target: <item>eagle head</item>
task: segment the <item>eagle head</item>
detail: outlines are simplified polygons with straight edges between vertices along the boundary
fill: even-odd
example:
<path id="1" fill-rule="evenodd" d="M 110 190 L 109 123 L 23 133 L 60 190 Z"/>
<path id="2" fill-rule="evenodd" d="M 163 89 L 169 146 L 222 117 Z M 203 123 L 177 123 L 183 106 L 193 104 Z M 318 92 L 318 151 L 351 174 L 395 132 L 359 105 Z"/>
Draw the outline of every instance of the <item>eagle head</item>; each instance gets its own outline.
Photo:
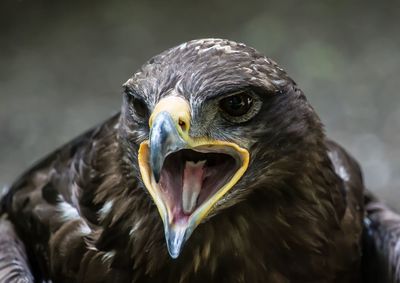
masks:
<path id="1" fill-rule="evenodd" d="M 256 191 L 262 190 L 273 196 L 276 189 L 298 170 L 300 164 L 304 166 L 307 155 L 320 142 L 323 135 L 319 120 L 296 85 L 276 63 L 246 45 L 222 39 L 204 39 L 190 41 L 168 50 L 152 58 L 124 84 L 124 101 L 121 114 L 120 133 L 139 179 L 155 204 L 163 223 L 168 252 L 172 258 L 178 257 L 184 244 L 199 225 L 214 215 L 222 214 L 228 209 L 245 200 Z"/>

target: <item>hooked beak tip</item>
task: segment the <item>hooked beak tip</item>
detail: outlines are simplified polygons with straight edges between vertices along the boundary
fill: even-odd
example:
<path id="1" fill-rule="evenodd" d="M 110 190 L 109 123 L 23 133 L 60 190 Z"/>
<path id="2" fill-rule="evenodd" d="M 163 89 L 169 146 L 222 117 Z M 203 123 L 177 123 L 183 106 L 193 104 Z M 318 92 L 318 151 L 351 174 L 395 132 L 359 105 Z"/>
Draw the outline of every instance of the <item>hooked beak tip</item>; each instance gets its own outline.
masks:
<path id="1" fill-rule="evenodd" d="M 156 183 L 159 183 L 160 179 L 160 173 L 154 173 L 154 176 Z"/>
<path id="2" fill-rule="evenodd" d="M 169 227 L 166 231 L 166 239 L 167 243 L 168 251 L 171 257 L 171 258 L 175 259 L 179 256 L 183 246 L 187 238 L 187 230 L 188 230 L 186 225 L 182 226 L 180 225 L 176 225 L 178 226 Z"/>

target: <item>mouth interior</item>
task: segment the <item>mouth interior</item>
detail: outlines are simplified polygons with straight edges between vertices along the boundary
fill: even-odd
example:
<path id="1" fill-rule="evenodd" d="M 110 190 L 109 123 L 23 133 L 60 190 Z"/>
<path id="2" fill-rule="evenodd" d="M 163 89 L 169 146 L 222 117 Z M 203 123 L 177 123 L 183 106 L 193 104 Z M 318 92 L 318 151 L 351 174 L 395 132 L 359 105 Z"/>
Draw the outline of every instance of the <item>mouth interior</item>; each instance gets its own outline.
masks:
<path id="1" fill-rule="evenodd" d="M 212 152 L 202 152 L 189 149 L 182 149 L 167 156 L 162 167 L 159 184 L 160 191 L 170 210 L 172 218 L 170 221 L 175 222 L 186 222 L 192 213 L 215 194 L 221 188 L 228 183 L 240 167 L 240 160 L 228 153 Z"/>

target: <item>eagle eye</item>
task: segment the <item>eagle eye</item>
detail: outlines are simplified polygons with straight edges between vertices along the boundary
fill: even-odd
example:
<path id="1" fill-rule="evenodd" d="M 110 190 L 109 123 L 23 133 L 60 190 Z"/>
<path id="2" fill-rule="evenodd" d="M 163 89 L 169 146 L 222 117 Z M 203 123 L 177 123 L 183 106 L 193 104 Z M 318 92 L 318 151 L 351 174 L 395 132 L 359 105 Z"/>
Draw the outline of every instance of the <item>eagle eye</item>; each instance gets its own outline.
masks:
<path id="1" fill-rule="evenodd" d="M 232 117 L 239 117 L 244 115 L 249 112 L 252 107 L 253 103 L 253 99 L 252 96 L 251 96 L 246 93 L 237 93 L 239 94 L 232 95 L 227 97 L 220 100 L 219 105 L 220 109 L 224 111 L 227 114 Z"/>
<path id="2" fill-rule="evenodd" d="M 135 94 L 131 91 L 127 90 L 125 92 L 127 96 L 129 103 L 130 106 L 133 110 L 136 116 L 141 118 L 145 118 L 149 115 L 149 111 L 147 106 L 145 102 Z"/>
<path id="3" fill-rule="evenodd" d="M 148 109 L 146 105 L 142 100 L 137 98 L 133 98 L 132 100 L 132 104 L 135 112 L 137 116 L 142 117 L 146 117 L 148 113 Z"/>

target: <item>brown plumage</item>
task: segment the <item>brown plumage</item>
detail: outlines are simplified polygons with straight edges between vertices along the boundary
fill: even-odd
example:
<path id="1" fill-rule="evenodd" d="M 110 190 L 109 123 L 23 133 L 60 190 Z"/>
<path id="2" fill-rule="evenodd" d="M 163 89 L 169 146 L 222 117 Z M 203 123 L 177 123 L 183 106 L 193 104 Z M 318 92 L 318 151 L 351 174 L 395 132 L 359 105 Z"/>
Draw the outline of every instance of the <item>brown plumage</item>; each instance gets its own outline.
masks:
<path id="1" fill-rule="evenodd" d="M 211 39 L 192 41 L 169 50 L 153 58 L 124 85 L 124 99 L 122 112 L 52 153 L 23 175 L 13 184 L 3 201 L 3 212 L 12 223 L 26 247 L 32 273 L 38 282 L 51 280 L 55 282 L 231 282 L 361 282 L 362 231 L 364 215 L 364 187 L 360 170 L 356 162 L 339 146 L 325 137 L 320 120 L 301 91 L 285 72 L 272 61 L 246 45 L 224 40 Z M 184 247 L 175 254 L 164 238 L 168 236 L 162 213 L 143 177 L 138 158 L 139 146 L 152 137 L 151 128 L 158 120 L 149 126 L 149 118 L 162 100 L 171 96 L 183 98 L 190 105 L 188 137 L 236 144 L 251 153 L 247 170 L 228 192 L 217 199 L 193 233 L 185 238 Z M 380 234 L 382 241 L 377 244 L 377 253 L 385 243 L 385 236 L 391 224 L 373 209 L 370 202 L 367 207 L 372 231 L 368 241 Z M 239 98 L 242 105 L 244 96 L 250 105 L 246 113 L 234 117 L 223 110 L 237 100 L 222 100 L 231 97 Z M 389 252 L 391 263 L 397 264 L 397 257 Z M 202 210 L 199 199 L 193 211 Z M 179 124 L 184 131 L 185 121 L 179 120 Z M 383 228 L 375 227 L 380 222 Z"/>

